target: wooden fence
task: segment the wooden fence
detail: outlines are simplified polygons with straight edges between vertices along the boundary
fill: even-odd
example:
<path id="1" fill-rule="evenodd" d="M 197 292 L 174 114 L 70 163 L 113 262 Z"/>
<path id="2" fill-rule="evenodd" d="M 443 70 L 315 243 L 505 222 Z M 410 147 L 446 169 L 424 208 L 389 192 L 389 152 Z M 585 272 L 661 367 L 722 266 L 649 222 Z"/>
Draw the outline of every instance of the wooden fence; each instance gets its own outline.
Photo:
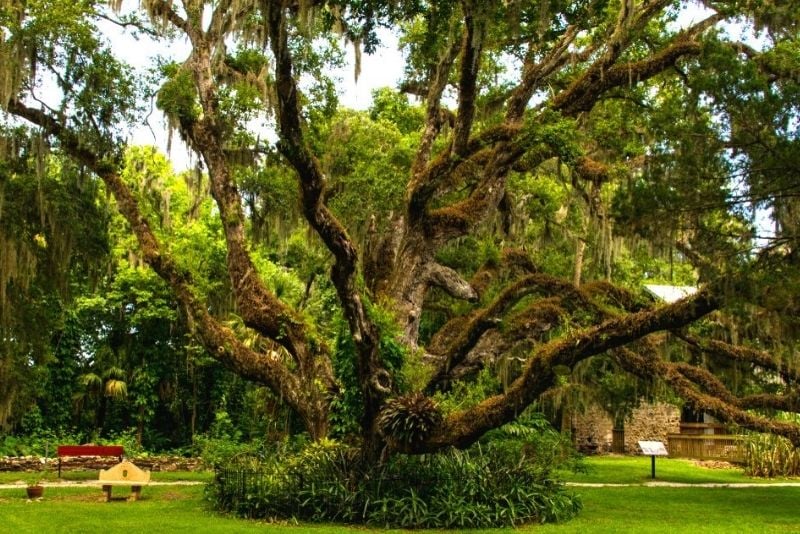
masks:
<path id="1" fill-rule="evenodd" d="M 704 435 L 708 434 L 719 435 L 726 435 L 731 434 L 724 425 L 717 423 L 696 423 L 680 422 L 680 434 L 685 435 Z"/>
<path id="2" fill-rule="evenodd" d="M 670 457 L 679 457 L 699 459 L 718 460 L 733 462 L 743 462 L 744 458 L 743 445 L 743 436 L 737 435 L 729 435 L 707 434 L 700 435 L 668 434 L 668 451 Z"/>

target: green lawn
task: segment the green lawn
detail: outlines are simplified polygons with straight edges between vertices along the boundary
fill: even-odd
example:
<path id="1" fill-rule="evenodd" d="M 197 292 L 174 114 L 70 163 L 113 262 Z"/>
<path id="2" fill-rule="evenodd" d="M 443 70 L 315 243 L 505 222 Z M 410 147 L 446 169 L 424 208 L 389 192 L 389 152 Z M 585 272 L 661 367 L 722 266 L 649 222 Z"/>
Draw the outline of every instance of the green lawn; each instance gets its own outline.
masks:
<path id="1" fill-rule="evenodd" d="M 693 533 L 704 532 L 735 533 L 800 532 L 800 487 L 744 488 L 739 489 L 719 488 L 680 488 L 610 487 L 606 488 L 577 488 L 577 493 L 583 497 L 584 509 L 577 518 L 563 525 L 546 525 L 536 528 L 525 528 L 526 532 L 546 533 L 619 532 L 646 533 Z"/>
<path id="2" fill-rule="evenodd" d="M 563 525 L 531 525 L 516 530 L 523 533 L 576 532 L 784 532 L 800 532 L 800 489 L 783 487 L 735 489 L 630 487 L 626 488 L 581 488 L 579 492 L 584 498 L 584 510 L 579 517 Z M 145 488 L 140 502 L 116 500 L 110 503 L 101 502 L 101 492 L 95 488 L 47 488 L 42 502 L 28 502 L 22 489 L 0 491 L 0 524 L 5 532 L 24 533 L 118 532 L 123 533 L 193 532 L 313 532 L 324 534 L 363 533 L 369 529 L 354 527 L 299 525 L 274 525 L 219 516 L 206 510 L 202 497 L 203 487 L 194 486 Z M 116 494 L 123 497 L 127 492 L 120 487 Z"/>
<path id="3" fill-rule="evenodd" d="M 637 456 L 633 457 L 621 456 L 599 456 L 586 458 L 587 473 L 558 472 L 558 477 L 571 482 L 625 484 L 639 484 L 651 482 L 651 457 Z M 746 476 L 741 468 L 723 469 L 710 469 L 698 467 L 693 461 L 684 459 L 656 458 L 656 481 L 682 483 L 768 483 L 778 481 L 800 482 L 798 479 L 771 479 L 753 478 Z"/>
<path id="4" fill-rule="evenodd" d="M 109 503 L 102 502 L 103 496 L 98 488 L 46 488 L 43 500 L 38 502 L 29 502 L 24 496 L 24 489 L 0 490 L 0 531 L 18 534 L 31 533 L 133 533 L 190 532 L 195 534 L 204 533 L 290 532 L 295 533 L 312 531 L 320 534 L 363 533 L 365 529 L 334 526 L 294 525 L 281 526 L 220 516 L 207 510 L 203 498 L 203 486 L 162 486 L 143 488 L 142 500 L 134 503 L 116 499 Z M 126 488 L 117 488 L 114 494 L 123 497 L 127 495 Z"/>
<path id="5" fill-rule="evenodd" d="M 800 532 L 800 487 L 712 488 L 681 488 L 632 486 L 599 488 L 574 487 L 574 491 L 583 497 L 584 511 L 573 521 L 560 525 L 530 525 L 514 530 L 521 533 L 580 532 Z M 119 498 L 110 503 L 102 502 L 102 494 L 97 487 L 46 488 L 44 500 L 29 503 L 22 488 L 0 490 L 0 528 L 3 532 L 26 533 L 118 532 L 122 533 L 197 532 L 235 532 L 286 533 L 311 532 L 323 534 L 363 533 L 371 530 L 361 527 L 350 527 L 282 524 L 276 525 L 221 516 L 209 511 L 203 502 L 203 486 L 155 486 L 144 488 L 141 502 L 127 502 Z M 571 481 L 618 483 L 639 483 L 649 481 L 649 458 L 633 457 L 588 458 L 589 474 L 568 474 Z M 657 466 L 658 480 L 687 483 L 720 482 L 754 482 L 739 470 L 715 470 L 699 468 L 689 461 L 659 459 Z M 169 480 L 208 480 L 211 474 L 153 473 L 154 479 Z M 67 480 L 96 478 L 96 472 L 70 472 L 66 473 Z M 0 483 L 14 480 L 14 473 L 0 473 Z M 118 488 L 114 496 L 125 497 L 128 489 Z"/>

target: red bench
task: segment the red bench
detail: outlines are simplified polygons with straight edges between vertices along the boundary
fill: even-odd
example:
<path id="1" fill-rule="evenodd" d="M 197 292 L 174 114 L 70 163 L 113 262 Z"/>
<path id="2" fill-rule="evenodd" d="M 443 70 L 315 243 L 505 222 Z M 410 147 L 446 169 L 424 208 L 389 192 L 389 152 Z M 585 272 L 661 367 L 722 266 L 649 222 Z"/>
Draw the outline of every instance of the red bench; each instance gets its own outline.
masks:
<path id="1" fill-rule="evenodd" d="M 58 463 L 58 477 L 61 478 L 61 457 L 108 456 L 113 456 L 118 458 L 121 463 L 124 452 L 124 447 L 117 445 L 106 446 L 98 445 L 61 445 L 57 447 Z"/>

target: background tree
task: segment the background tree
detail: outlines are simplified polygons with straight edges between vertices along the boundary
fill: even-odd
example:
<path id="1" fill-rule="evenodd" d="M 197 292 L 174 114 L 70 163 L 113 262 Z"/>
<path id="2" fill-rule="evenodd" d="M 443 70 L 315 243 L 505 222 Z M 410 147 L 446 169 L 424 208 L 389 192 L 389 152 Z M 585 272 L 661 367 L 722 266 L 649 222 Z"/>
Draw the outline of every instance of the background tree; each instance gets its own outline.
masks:
<path id="1" fill-rule="evenodd" d="M 705 14 L 693 23 L 676 22 L 689 3 L 668 0 L 560 2 L 217 2 L 148 0 L 139 11 L 118 15 L 121 5 L 22 2 L 2 3 L 2 102 L 9 115 L 36 126 L 40 138 L 103 182 L 138 242 L 138 257 L 166 282 L 200 345 L 237 374 L 268 387 L 295 413 L 313 439 L 325 437 L 343 404 L 357 423 L 363 457 L 368 463 L 398 452 L 418 453 L 470 445 L 490 430 L 511 421 L 583 360 L 608 353 L 620 368 L 648 380 L 658 376 L 694 406 L 747 428 L 777 432 L 800 444 L 800 426 L 759 415 L 754 408 L 796 409 L 795 372 L 757 344 L 744 347 L 679 331 L 689 346 L 782 376 L 778 392 L 740 397 L 705 367 L 665 357 L 655 332 L 682 329 L 715 311 L 743 302 L 773 310 L 793 303 L 793 291 L 770 294 L 768 281 L 781 271 L 793 282 L 793 240 L 792 167 L 784 164 L 796 150 L 797 8 L 793 2 L 702 2 Z M 168 233 L 163 185 L 150 181 L 150 191 L 137 190 L 124 175 L 125 138 L 148 89 L 104 41 L 96 25 L 106 19 L 138 29 L 141 38 L 188 40 L 189 56 L 160 66 L 154 100 L 196 156 L 216 207 L 225 244 L 225 281 L 188 260 Z M 378 45 L 377 26 L 397 28 L 408 56 L 401 89 L 422 99 L 417 112 L 397 95 L 380 93 L 369 116 L 337 112 L 332 86 L 320 68 L 337 57 L 335 32 L 371 53 Z M 669 264 L 688 262 L 700 272 L 701 289 L 691 297 L 666 306 L 649 302 L 618 284 L 619 256 L 635 259 L 641 239 Z M 306 281 L 301 295 L 335 296 L 335 308 L 312 308 L 279 285 L 260 244 L 270 242 L 270 213 L 300 213 L 311 244 L 295 257 Z M 469 405 L 443 413 L 430 396 L 442 397 L 489 362 L 502 362 L 507 377 Z M 769 207 L 779 229 L 773 247 L 755 251 L 753 206 Z M 727 36 L 720 23 L 745 18 L 764 33 L 757 49 Z M 222 283 L 233 297 L 237 321 L 211 305 L 207 284 Z M 272 121 L 279 142 L 269 145 L 250 127 L 259 120 Z M 299 212 L 280 204 L 290 180 L 298 183 Z M 59 90 L 58 99 L 44 99 L 37 89 L 45 80 Z M 321 256 L 330 265 L 328 281 L 311 265 Z M 782 339 L 794 364 L 793 340 Z"/>

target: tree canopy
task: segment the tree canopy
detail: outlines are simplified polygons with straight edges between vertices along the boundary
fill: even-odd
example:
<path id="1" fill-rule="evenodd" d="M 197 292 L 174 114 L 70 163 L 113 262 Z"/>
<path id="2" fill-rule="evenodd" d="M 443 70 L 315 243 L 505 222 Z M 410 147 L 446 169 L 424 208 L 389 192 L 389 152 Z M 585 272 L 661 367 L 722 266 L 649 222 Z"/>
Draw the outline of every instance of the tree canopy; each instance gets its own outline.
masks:
<path id="1" fill-rule="evenodd" d="M 693 406 L 742 427 L 781 434 L 800 446 L 800 425 L 772 415 L 798 411 L 796 336 L 798 192 L 799 7 L 796 2 L 633 0 L 455 2 L 148 0 L 130 6 L 123 2 L 0 1 L 0 104 L 6 115 L 0 139 L 0 293 L 3 347 L 19 347 L 33 314 L 46 312 L 29 290 L 37 269 L 51 261 L 55 273 L 91 272 L 109 247 L 109 231 L 131 258 L 114 283 L 124 284 L 125 269 L 143 262 L 160 278 L 136 307 L 136 328 L 157 328 L 147 320 L 178 313 L 204 351 L 242 377 L 268 387 L 316 439 L 335 433 L 357 436 L 367 462 L 398 453 L 422 453 L 469 445 L 565 384 L 592 360 L 601 375 L 627 373 L 646 383 L 662 382 Z M 396 32 L 406 61 L 398 88 L 377 90 L 368 112 L 341 108 L 327 67 L 341 63 L 343 44 L 366 54 L 379 53 L 381 34 Z M 196 169 L 172 186 L 165 161 L 129 144 L 130 133 L 155 106 L 196 157 Z M 164 46 L 189 43 L 185 58 L 155 58 L 149 74 L 136 71 L 106 37 L 113 26 Z M 640 291 L 645 281 L 699 286 L 693 295 L 673 303 L 658 303 Z M 101 189 L 125 220 L 111 225 Z M 141 364 L 156 365 L 164 352 L 153 350 Z M 466 399 L 462 385 L 478 382 Z"/>

